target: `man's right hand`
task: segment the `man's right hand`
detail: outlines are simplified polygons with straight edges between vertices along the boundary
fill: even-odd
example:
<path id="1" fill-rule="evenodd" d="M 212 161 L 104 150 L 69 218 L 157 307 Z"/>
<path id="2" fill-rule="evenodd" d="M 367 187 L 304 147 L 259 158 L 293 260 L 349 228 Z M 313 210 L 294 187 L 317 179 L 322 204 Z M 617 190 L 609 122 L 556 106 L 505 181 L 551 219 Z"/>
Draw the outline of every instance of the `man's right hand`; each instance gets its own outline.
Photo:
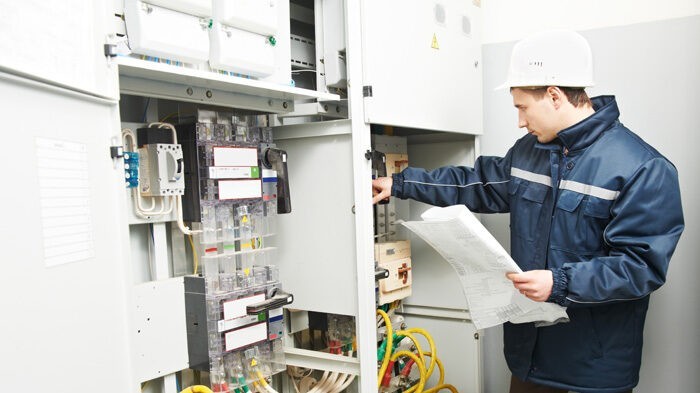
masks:
<path id="1" fill-rule="evenodd" d="M 380 177 L 372 181 L 373 193 L 373 205 L 384 199 L 390 198 L 393 181 L 392 177 Z"/>

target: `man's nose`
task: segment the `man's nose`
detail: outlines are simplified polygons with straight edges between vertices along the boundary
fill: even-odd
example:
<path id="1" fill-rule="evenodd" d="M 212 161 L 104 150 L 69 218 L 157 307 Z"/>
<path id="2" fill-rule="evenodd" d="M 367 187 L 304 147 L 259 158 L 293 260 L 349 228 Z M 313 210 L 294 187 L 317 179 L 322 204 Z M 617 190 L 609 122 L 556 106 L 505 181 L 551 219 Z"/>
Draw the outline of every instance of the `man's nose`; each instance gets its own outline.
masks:
<path id="1" fill-rule="evenodd" d="M 519 115 L 518 122 L 518 126 L 519 128 L 523 128 L 527 127 L 528 124 L 525 118 L 521 115 Z"/>

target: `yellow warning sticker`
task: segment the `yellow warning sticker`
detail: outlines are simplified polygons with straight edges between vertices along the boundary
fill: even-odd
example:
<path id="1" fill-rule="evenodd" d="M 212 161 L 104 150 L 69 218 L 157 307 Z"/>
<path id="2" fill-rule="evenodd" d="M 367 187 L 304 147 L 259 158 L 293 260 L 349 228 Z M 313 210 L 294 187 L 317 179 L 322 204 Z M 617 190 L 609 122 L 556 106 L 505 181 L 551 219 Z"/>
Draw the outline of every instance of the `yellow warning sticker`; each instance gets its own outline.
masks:
<path id="1" fill-rule="evenodd" d="M 434 32 L 432 40 L 431 48 L 435 49 L 439 49 L 439 46 L 436 35 Z"/>

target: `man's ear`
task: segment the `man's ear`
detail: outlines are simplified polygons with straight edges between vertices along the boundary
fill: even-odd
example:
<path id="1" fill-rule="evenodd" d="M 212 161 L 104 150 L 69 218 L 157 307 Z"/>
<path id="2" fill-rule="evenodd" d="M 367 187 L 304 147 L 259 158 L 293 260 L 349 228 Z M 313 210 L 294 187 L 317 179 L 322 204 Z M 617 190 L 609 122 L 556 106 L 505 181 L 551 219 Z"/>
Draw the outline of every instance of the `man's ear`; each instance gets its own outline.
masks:
<path id="1" fill-rule="evenodd" d="M 559 109 L 566 99 L 564 94 L 558 87 L 554 86 L 549 86 L 546 91 L 546 96 L 552 103 L 555 109 Z"/>

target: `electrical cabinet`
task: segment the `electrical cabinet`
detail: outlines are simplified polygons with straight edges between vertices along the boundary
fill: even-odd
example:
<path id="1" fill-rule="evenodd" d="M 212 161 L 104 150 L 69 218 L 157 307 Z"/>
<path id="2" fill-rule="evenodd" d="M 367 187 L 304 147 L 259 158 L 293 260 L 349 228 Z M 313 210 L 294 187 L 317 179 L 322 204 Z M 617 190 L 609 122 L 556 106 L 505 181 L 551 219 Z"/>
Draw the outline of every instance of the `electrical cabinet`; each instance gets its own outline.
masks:
<path id="1" fill-rule="evenodd" d="M 222 392 L 257 380 L 214 371 L 213 359 L 226 369 L 239 349 L 256 347 L 269 353 L 265 379 L 283 391 L 293 391 L 292 382 L 308 383 L 299 367 L 327 371 L 335 376 L 332 391 L 377 391 L 377 349 L 389 325 L 377 326 L 377 290 L 382 292 L 380 307 L 401 299 L 401 308 L 390 309 L 400 331 L 403 325 L 424 327 L 434 336 L 450 382 L 463 392 L 481 392 L 479 332 L 472 327 L 459 283 L 449 266 L 426 244 L 404 232 L 398 220 L 416 219 L 427 206 L 403 200 L 373 208 L 370 201 L 373 156 L 388 159 L 390 173 L 408 165 L 428 167 L 474 163 L 481 131 L 479 9 L 470 2 L 452 1 L 437 2 L 307 1 L 126 1 L 107 5 L 75 0 L 66 6 L 83 17 L 66 16 L 53 26 L 76 37 L 77 50 L 46 29 L 15 37 L 23 46 L 45 40 L 66 50 L 65 55 L 43 44 L 62 64 L 77 64 L 53 74 L 38 66 L 33 52 L 1 37 L 0 50 L 13 55 L 0 60 L 0 84 L 12 100 L 1 107 L 7 117 L 33 118 L 37 111 L 51 119 L 50 127 L 23 122 L 17 137 L 23 149 L 10 149 L 2 164 L 21 163 L 24 170 L 9 171 L 10 182 L 26 192 L 4 194 L 4 206 L 31 206 L 9 214 L 21 234 L 9 250 L 25 280 L 2 280 L 5 287 L 29 298 L 8 308 L 23 323 L 4 327 L 4 337 L 23 337 L 29 348 L 11 343 L 9 353 L 22 365 L 30 364 L 39 352 L 55 367 L 44 368 L 39 383 L 31 367 L 12 368 L 11 389 L 29 383 L 44 389 L 65 390 L 77 385 L 71 365 L 84 364 L 82 382 L 116 392 L 168 392 L 203 379 Z M 250 236 L 243 247 L 243 212 L 235 218 L 234 201 L 255 200 L 268 213 L 270 196 L 279 194 L 278 184 L 288 184 L 288 195 L 272 236 Z M 255 252 L 267 255 L 276 269 L 250 266 L 251 276 L 239 277 L 225 267 L 228 260 Z M 38 20 L 48 21 L 55 10 L 3 1 L 7 13 L 0 17 L 0 26 L 10 26 L 13 19 L 36 11 Z M 235 121 L 263 116 L 273 126 L 257 139 L 240 139 L 252 124 Z M 397 257 L 375 261 L 375 238 L 402 245 Z M 255 290 L 225 291 L 224 277 L 261 282 Z M 262 166 L 269 148 L 281 150 L 286 170 Z M 169 125 L 178 129 L 163 139 L 151 131 Z M 207 222 L 210 213 L 223 218 L 220 207 L 226 205 L 229 221 Z M 389 282 L 376 281 L 383 268 L 389 272 Z M 220 318 L 214 336 L 209 323 Z M 200 238 L 183 236 L 191 228 Z M 265 301 L 277 306 L 261 311 Z M 218 135 L 206 140 L 199 132 Z M 149 206 L 142 198 L 158 198 Z M 211 298 L 214 280 L 219 292 Z M 398 391 L 392 384 L 381 391 Z M 129 157 L 118 155 L 125 146 Z M 199 370 L 212 372 L 202 379 Z"/>

